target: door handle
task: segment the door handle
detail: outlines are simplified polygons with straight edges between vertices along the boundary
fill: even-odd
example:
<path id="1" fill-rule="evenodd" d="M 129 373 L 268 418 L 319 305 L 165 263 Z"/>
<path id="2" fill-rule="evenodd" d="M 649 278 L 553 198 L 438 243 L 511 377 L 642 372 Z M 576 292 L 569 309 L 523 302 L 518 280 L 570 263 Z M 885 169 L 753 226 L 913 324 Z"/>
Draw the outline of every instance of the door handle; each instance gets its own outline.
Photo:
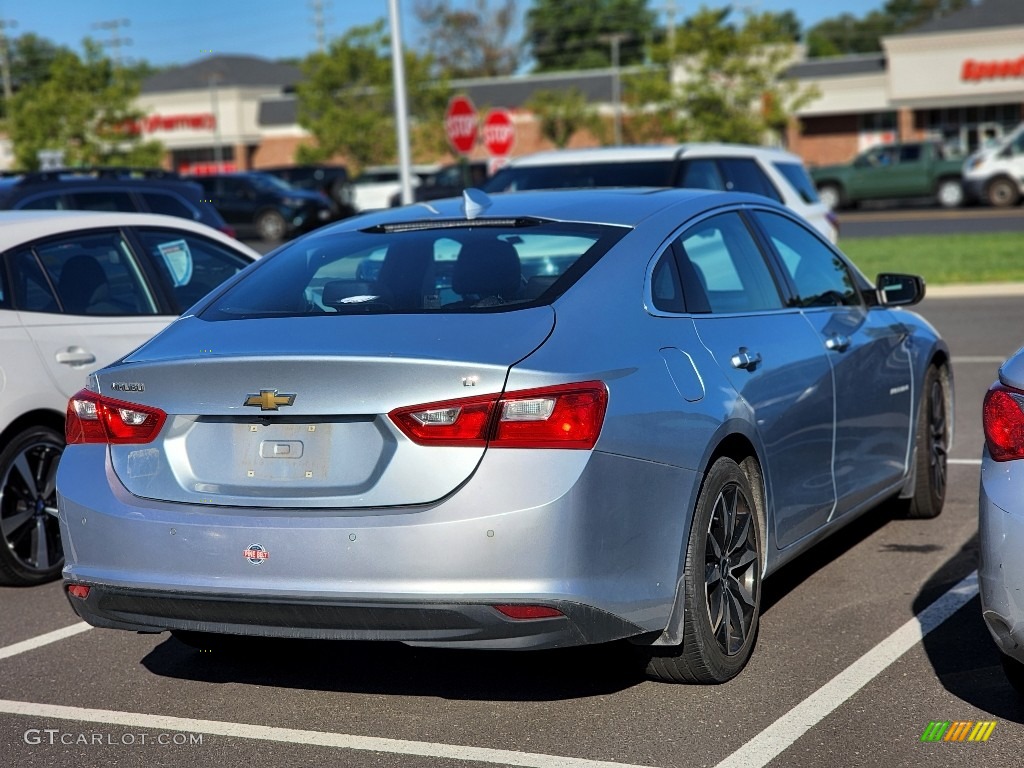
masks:
<path id="1" fill-rule="evenodd" d="M 826 338 L 825 343 L 826 348 L 831 351 L 842 352 L 846 350 L 850 345 L 850 340 L 847 336 L 840 334 L 834 334 Z"/>
<path id="2" fill-rule="evenodd" d="M 745 347 L 741 346 L 736 354 L 731 357 L 731 362 L 732 366 L 738 369 L 744 369 L 752 371 L 762 362 L 762 358 L 759 352 L 752 353 Z"/>
<path id="3" fill-rule="evenodd" d="M 87 365 L 95 362 L 96 358 L 92 353 L 80 347 L 70 347 L 65 350 L 56 353 L 55 358 L 58 363 L 73 366 Z"/>

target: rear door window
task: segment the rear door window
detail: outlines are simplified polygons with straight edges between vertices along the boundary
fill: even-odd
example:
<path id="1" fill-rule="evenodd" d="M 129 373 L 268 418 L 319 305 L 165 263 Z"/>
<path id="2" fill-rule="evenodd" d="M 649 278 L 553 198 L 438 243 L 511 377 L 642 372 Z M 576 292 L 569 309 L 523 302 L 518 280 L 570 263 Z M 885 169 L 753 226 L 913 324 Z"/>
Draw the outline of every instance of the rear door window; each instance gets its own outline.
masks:
<path id="1" fill-rule="evenodd" d="M 141 192 L 142 197 L 150 211 L 154 213 L 169 215 L 194 220 L 198 218 L 197 213 L 178 198 L 172 195 L 163 192 Z"/>
<path id="2" fill-rule="evenodd" d="M 124 212 L 136 212 L 138 208 L 129 193 L 111 190 L 78 191 L 69 195 L 74 209 L 81 210 Z"/>
<path id="3" fill-rule="evenodd" d="M 116 316 L 157 314 L 157 306 L 131 250 L 119 232 L 64 236 L 36 246 L 34 250 L 49 279 L 49 284 L 55 287 L 63 311 L 67 314 Z"/>
<path id="4" fill-rule="evenodd" d="M 707 301 L 699 301 L 713 313 L 733 313 L 782 309 L 782 301 L 770 269 L 761 251 L 742 218 L 736 213 L 725 213 L 705 219 L 687 230 L 677 241 L 684 267 L 680 271 L 687 297 L 694 296 Z"/>
<path id="5" fill-rule="evenodd" d="M 27 312 L 46 312 L 55 313 L 61 311 L 55 294 L 54 287 L 48 279 L 31 249 L 26 248 L 13 253 L 7 259 L 12 281 L 12 296 L 15 309 Z"/>
<path id="6" fill-rule="evenodd" d="M 70 208 L 65 203 L 61 194 L 46 194 L 33 197 L 19 203 L 14 206 L 16 209 L 25 210 L 64 210 Z"/>
<path id="7" fill-rule="evenodd" d="M 499 192 L 536 189 L 576 188 L 638 187 L 664 187 L 673 186 L 674 161 L 670 159 L 629 162 L 579 163 L 575 164 L 512 167 L 501 170 L 481 187 L 488 192 Z"/>
<path id="8" fill-rule="evenodd" d="M 794 189 L 805 203 L 811 204 L 820 203 L 814 183 L 805 169 L 801 164 L 793 162 L 776 162 L 772 164 Z"/>
<path id="9" fill-rule="evenodd" d="M 707 157 L 683 161 L 680 168 L 679 186 L 686 188 L 692 188 L 724 191 L 726 186 L 715 160 Z"/>
<path id="10" fill-rule="evenodd" d="M 748 192 L 770 198 L 778 202 L 782 202 L 781 196 L 757 161 L 752 158 L 720 158 L 718 162 L 724 179 L 726 183 L 725 188 L 730 191 Z"/>

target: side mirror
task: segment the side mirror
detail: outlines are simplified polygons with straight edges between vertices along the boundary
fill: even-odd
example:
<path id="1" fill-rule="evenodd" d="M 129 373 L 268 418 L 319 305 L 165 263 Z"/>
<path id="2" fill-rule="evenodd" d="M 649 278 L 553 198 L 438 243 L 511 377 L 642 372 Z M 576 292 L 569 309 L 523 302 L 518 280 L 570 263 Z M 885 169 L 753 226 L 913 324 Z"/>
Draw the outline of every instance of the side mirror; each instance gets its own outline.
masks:
<path id="1" fill-rule="evenodd" d="M 926 291 L 925 281 L 922 277 L 915 275 L 895 273 L 882 273 L 877 276 L 876 283 L 879 306 L 907 306 L 917 304 L 924 298 Z"/>

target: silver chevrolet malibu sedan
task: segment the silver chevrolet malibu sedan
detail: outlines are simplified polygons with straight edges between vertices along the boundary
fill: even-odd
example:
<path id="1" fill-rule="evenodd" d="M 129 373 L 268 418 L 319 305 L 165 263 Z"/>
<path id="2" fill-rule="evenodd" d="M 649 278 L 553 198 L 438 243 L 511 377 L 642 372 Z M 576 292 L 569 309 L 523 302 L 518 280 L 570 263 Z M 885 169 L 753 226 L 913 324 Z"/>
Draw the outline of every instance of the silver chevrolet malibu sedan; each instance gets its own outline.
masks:
<path id="1" fill-rule="evenodd" d="M 76 613 L 95 626 L 172 634 L 199 647 L 230 635 L 401 641 L 412 645 L 497 649 L 548 648 L 628 639 L 659 680 L 705 683 L 729 680 L 745 666 L 756 641 L 763 577 L 885 499 L 914 517 L 934 517 L 944 503 L 953 383 L 947 347 L 930 325 L 906 308 L 923 297 L 924 283 L 912 275 L 882 274 L 873 285 L 836 248 L 793 212 L 761 197 L 702 190 L 610 190 L 483 195 L 395 209 L 338 223 L 290 243 L 240 273 L 135 352 L 95 374 L 68 405 L 66 450 L 57 476 L 67 595 Z"/>
<path id="2" fill-rule="evenodd" d="M 1024 549 L 1024 505 L 1021 500 L 1024 482 L 1024 348 L 1003 364 L 998 373 L 998 379 L 987 392 L 983 404 L 983 424 L 986 441 L 982 459 L 979 514 L 979 589 L 984 620 L 997 647 L 1008 679 L 1019 693 L 1024 697 L 1024 564 L 1021 554 Z"/>

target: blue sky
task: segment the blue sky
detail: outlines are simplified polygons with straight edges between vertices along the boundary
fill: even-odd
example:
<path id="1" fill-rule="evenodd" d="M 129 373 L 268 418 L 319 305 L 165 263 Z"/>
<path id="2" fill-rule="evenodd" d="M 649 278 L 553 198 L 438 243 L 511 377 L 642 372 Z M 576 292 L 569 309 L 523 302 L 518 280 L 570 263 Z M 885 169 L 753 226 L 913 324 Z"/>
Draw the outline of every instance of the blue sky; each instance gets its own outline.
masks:
<path id="1" fill-rule="evenodd" d="M 127 19 L 129 24 L 120 28 L 116 36 L 131 39 L 131 44 L 122 47 L 122 57 L 147 60 L 154 65 L 186 63 L 213 53 L 242 53 L 274 58 L 303 56 L 315 47 L 312 5 L 306 0 L 0 0 L 0 19 L 18 24 L 6 32 L 13 37 L 29 31 L 80 51 L 80 42 L 86 35 L 106 42 L 113 36 L 110 30 L 93 27 L 100 22 Z M 733 5 L 765 11 L 794 10 L 806 28 L 823 19 L 846 11 L 858 17 L 883 5 L 884 0 L 845 0 L 841 5 L 818 0 L 744 0 Z M 350 27 L 388 17 L 388 0 L 324 0 L 327 36 L 338 36 Z M 419 36 L 412 13 L 413 0 L 400 0 L 406 45 L 416 45 Z M 684 15 L 693 12 L 701 3 L 690 0 L 675 0 Z M 649 8 L 658 9 L 670 4 L 666 0 L 649 0 Z M 707 5 L 717 8 L 727 3 L 710 0 Z M 525 12 L 530 0 L 519 0 L 519 5 Z"/>

